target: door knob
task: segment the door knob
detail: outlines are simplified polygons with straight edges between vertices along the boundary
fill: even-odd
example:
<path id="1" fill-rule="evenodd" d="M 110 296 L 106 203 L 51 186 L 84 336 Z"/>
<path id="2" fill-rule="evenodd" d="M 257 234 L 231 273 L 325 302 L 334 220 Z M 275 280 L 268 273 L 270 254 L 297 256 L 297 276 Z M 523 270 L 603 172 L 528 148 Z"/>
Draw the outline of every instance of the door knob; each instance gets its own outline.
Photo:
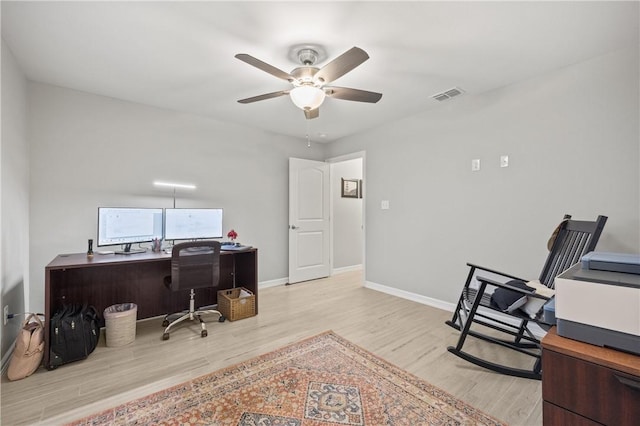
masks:
<path id="1" fill-rule="evenodd" d="M 290 225 L 290 229 L 294 230 L 299 228 L 298 227 L 294 225 Z"/>

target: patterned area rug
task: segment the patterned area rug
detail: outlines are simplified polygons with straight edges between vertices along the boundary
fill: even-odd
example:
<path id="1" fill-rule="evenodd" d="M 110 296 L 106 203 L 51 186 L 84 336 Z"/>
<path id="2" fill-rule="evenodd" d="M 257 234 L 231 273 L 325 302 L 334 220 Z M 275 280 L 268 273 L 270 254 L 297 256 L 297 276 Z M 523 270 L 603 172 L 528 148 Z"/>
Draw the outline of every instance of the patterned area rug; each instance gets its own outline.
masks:
<path id="1" fill-rule="evenodd" d="M 331 332 L 326 332 L 319 335 L 238 364 L 74 422 L 70 425 L 222 425 L 245 426 L 318 426 L 341 425 L 357 426 L 404 425 L 502 425 L 502 423 L 420 379 L 394 366 Z"/>

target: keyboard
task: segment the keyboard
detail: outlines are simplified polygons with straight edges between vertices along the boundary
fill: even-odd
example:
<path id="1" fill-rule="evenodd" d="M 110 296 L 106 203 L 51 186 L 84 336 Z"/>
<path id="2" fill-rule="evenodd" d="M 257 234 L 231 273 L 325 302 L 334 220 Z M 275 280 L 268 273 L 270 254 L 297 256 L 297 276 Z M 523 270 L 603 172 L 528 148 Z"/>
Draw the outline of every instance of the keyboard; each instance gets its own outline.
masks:
<path id="1" fill-rule="evenodd" d="M 213 252 L 213 250 L 209 247 L 189 247 L 185 249 L 185 251 L 190 252 L 200 253 Z"/>
<path id="2" fill-rule="evenodd" d="M 221 246 L 221 250 L 228 251 L 236 251 L 247 250 L 251 248 L 252 248 L 252 246 L 240 245 L 229 245 L 225 246 Z"/>

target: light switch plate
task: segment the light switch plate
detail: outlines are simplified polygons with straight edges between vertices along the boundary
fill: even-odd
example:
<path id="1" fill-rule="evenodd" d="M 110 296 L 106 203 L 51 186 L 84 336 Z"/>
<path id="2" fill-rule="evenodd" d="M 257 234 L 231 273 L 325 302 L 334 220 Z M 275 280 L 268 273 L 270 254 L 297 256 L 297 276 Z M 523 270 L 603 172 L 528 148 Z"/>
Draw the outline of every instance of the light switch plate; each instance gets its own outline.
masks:
<path id="1" fill-rule="evenodd" d="M 474 171 L 479 171 L 480 169 L 480 159 L 472 159 L 471 164 L 471 170 Z"/>
<path id="2" fill-rule="evenodd" d="M 382 200 L 381 203 L 381 209 L 386 210 L 386 209 L 390 209 L 390 204 L 388 200 Z"/>
<path id="3" fill-rule="evenodd" d="M 500 157 L 500 167 L 508 167 L 509 165 L 509 156 L 507 155 L 503 155 L 501 156 Z"/>

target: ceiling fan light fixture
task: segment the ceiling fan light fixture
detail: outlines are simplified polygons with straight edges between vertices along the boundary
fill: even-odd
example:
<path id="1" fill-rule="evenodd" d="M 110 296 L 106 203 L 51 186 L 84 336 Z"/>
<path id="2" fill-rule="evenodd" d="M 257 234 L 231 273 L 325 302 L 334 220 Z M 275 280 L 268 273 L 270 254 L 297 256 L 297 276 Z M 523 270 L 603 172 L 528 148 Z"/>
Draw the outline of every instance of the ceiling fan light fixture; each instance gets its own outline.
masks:
<path id="1" fill-rule="evenodd" d="M 323 102 L 326 96 L 324 91 L 317 87 L 309 85 L 304 85 L 293 88 L 289 93 L 292 101 L 298 108 L 305 110 L 313 110 L 319 107 Z"/>

